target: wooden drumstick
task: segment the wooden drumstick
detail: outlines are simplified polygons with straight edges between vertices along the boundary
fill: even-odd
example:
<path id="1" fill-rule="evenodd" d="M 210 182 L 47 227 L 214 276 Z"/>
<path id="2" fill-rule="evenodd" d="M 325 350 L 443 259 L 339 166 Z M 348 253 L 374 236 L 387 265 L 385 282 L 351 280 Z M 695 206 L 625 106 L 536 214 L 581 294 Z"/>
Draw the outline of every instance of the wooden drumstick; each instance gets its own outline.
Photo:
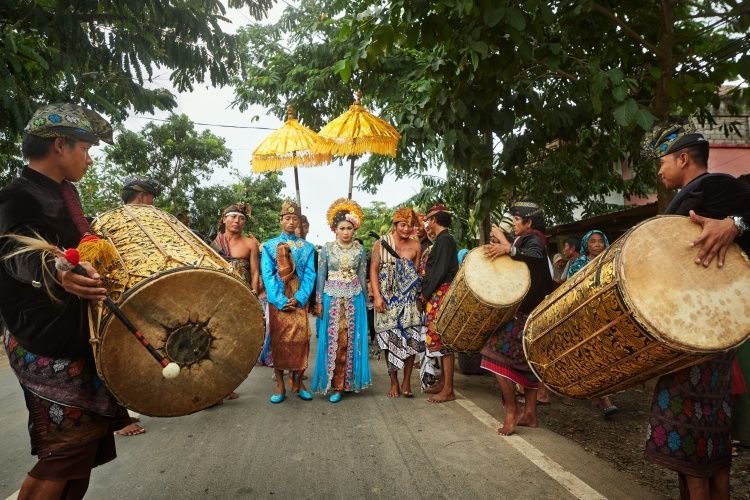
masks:
<path id="1" fill-rule="evenodd" d="M 159 364 L 163 367 L 162 372 L 163 377 L 169 379 L 177 377 L 180 372 L 180 367 L 177 363 L 171 362 L 153 347 L 150 343 L 127 317 L 119 306 L 109 297 L 105 295 L 104 304 L 110 310 L 127 329 L 132 334 L 133 334 Z M 75 273 L 88 278 L 88 274 L 80 264 L 76 263 L 70 270 Z M 73 263 L 68 261 L 69 265 Z"/>

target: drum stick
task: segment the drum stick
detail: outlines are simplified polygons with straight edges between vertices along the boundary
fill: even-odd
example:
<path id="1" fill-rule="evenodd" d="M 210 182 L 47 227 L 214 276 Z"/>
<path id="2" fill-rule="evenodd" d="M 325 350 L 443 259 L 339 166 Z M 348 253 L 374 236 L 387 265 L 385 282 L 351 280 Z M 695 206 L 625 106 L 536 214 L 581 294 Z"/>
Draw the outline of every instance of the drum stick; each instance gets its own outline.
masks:
<path id="1" fill-rule="evenodd" d="M 104 302 L 105 306 L 109 309 L 128 330 L 132 334 L 133 334 L 159 364 L 163 367 L 162 372 L 163 377 L 169 379 L 177 377 L 180 372 L 180 368 L 177 363 L 171 362 L 154 348 L 151 344 L 127 317 L 119 306 L 109 297 L 105 296 Z M 89 278 L 88 274 L 80 264 L 76 264 L 71 270 L 77 274 Z"/>

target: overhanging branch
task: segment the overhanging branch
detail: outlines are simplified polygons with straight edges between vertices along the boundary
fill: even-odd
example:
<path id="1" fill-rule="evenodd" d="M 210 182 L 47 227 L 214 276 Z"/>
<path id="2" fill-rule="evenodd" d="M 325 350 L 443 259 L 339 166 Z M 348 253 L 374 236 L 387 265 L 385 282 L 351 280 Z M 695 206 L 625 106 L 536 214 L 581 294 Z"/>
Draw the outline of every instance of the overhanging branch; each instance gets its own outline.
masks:
<path id="1" fill-rule="evenodd" d="M 652 52 L 657 52 L 657 47 L 632 29 L 626 23 L 604 7 L 592 1 L 591 6 L 591 11 L 599 14 L 605 17 L 621 28 L 628 37 L 642 45 L 643 47 Z"/>

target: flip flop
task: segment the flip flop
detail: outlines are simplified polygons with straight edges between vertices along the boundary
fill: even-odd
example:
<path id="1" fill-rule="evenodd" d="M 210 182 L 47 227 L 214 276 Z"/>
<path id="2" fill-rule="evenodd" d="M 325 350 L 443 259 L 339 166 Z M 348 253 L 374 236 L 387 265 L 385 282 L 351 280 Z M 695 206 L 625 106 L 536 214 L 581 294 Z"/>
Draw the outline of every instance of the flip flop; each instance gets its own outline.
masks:
<path id="1" fill-rule="evenodd" d="M 412 392 L 402 392 L 403 397 L 408 398 L 413 398 L 414 396 Z"/>

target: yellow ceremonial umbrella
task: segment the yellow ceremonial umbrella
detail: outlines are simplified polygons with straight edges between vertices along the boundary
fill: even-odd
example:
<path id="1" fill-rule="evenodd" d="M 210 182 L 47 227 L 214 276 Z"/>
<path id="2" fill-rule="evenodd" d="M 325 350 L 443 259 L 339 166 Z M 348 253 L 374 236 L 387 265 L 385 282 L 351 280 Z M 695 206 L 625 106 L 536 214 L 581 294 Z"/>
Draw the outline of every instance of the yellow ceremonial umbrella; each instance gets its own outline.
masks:
<path id="1" fill-rule="evenodd" d="M 366 153 L 374 153 L 396 157 L 396 150 L 400 136 L 399 132 L 390 124 L 368 112 L 361 104 L 362 93 L 358 91 L 354 104 L 350 106 L 349 110 L 333 120 L 321 129 L 318 134 L 320 140 L 316 145 L 314 150 L 321 154 L 329 154 L 339 156 L 349 156 L 351 161 L 348 195 L 348 199 L 352 198 L 355 158 Z"/>
<path id="2" fill-rule="evenodd" d="M 284 125 L 264 139 L 254 151 L 252 158 L 252 171 L 257 172 L 264 172 L 280 170 L 290 167 L 294 167 L 294 173 L 297 203 L 301 207 L 298 167 L 315 166 L 329 163 L 332 159 L 332 153 L 318 152 L 313 151 L 314 147 L 318 141 L 318 136 L 315 132 L 299 123 L 295 117 L 293 108 L 289 106 L 287 110 L 287 120 Z"/>

